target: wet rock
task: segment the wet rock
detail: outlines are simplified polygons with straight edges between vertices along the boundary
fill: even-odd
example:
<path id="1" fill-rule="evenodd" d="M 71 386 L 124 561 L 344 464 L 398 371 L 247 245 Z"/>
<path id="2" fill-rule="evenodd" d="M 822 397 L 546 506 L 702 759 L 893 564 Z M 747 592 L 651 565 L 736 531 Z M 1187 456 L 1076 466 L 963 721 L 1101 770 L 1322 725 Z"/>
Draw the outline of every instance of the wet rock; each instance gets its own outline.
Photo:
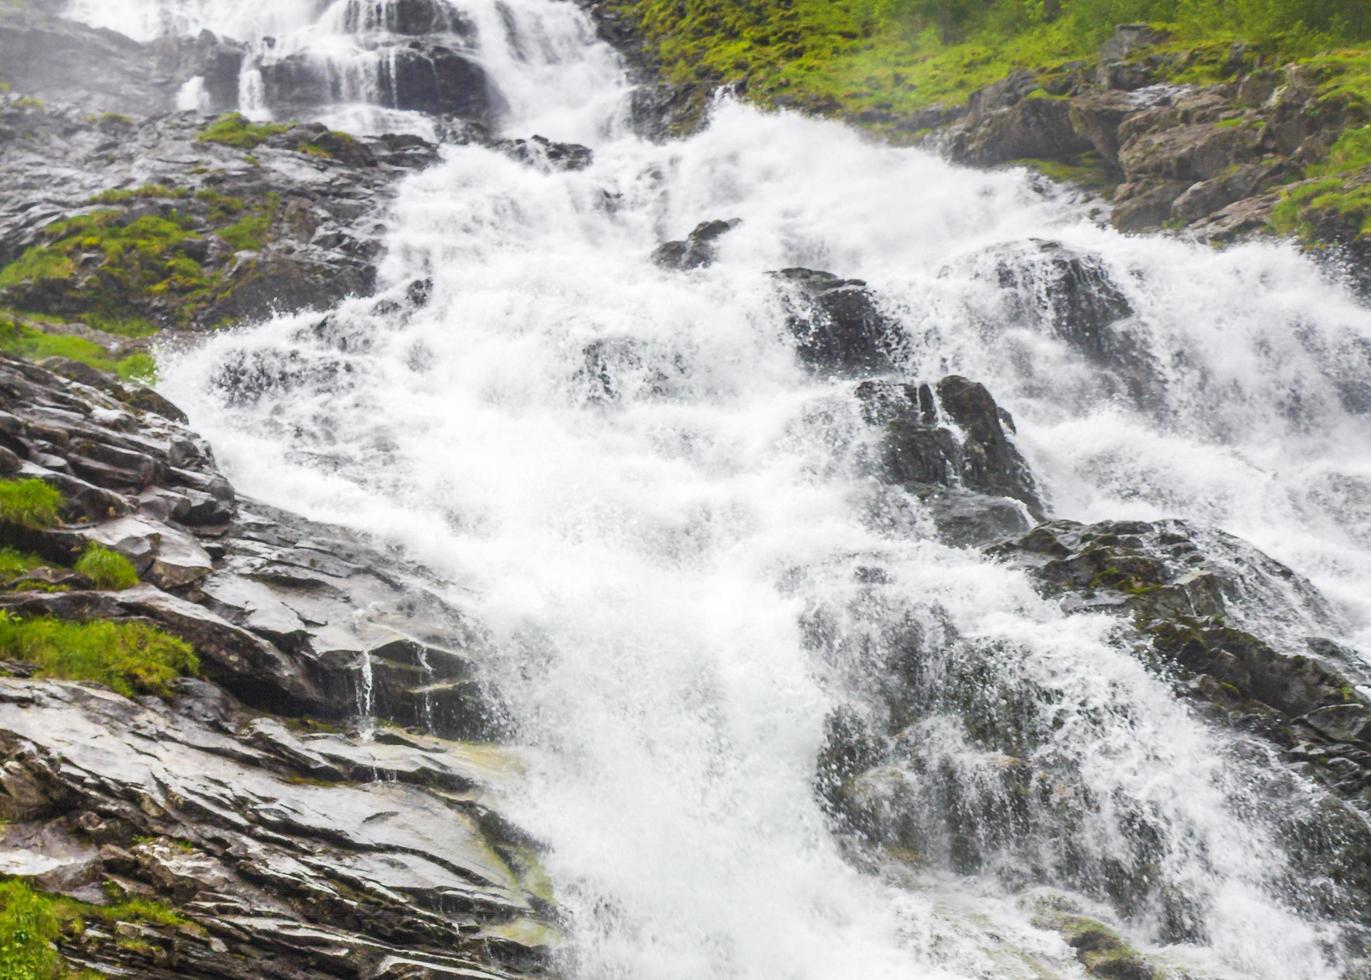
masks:
<path id="1" fill-rule="evenodd" d="M 1143 407 L 1156 402 L 1165 382 L 1146 337 L 1137 334 L 1132 304 L 1099 257 L 1049 240 L 1032 239 L 1026 242 L 993 247 L 968 260 L 974 276 L 995 282 L 1006 294 L 1000 315 L 1007 325 L 1029 324 L 1057 338 L 1097 366 L 1107 369 L 1111 386 L 1126 392 L 1132 402 Z"/>
<path id="2" fill-rule="evenodd" d="M 662 244 L 652 253 L 652 261 L 662 268 L 683 271 L 706 267 L 713 264 L 717 256 L 717 242 L 723 235 L 737 227 L 741 223 L 740 219 L 706 221 L 700 224 L 682 241 L 673 241 Z"/>
<path id="3" fill-rule="evenodd" d="M 1012 419 L 997 406 L 985 387 L 957 376 L 948 376 L 934 386 L 875 381 L 864 382 L 855 389 L 867 422 L 884 430 L 879 449 L 878 471 L 884 480 L 905 487 L 922 500 L 946 541 L 959 545 L 987 543 L 1024 532 L 1032 519 L 1041 519 L 1042 508 L 1031 473 L 1005 432 L 1012 431 Z"/>
<path id="4" fill-rule="evenodd" d="M 903 339 L 898 323 L 879 308 L 873 294 L 861 280 L 843 280 L 828 272 L 793 267 L 773 274 L 780 288 L 787 315 L 787 327 L 797 340 L 797 348 L 801 361 L 812 371 L 843 375 L 887 372 L 894 368 L 893 356 Z"/>
<path id="5" fill-rule="evenodd" d="M 32 875 L 37 854 L 49 855 L 41 884 L 102 904 L 101 881 L 169 903 L 189 926 L 128 922 L 66 936 L 58 948 L 87 967 L 129 970 L 146 977 L 203 976 L 234 978 L 374 975 L 384 961 L 400 955 L 431 970 L 499 978 L 540 974 L 544 949 L 512 942 L 510 925 L 542 919 L 539 900 L 524 887 L 517 869 L 527 853 L 523 842 L 488 827 L 480 800 L 486 786 L 508 777 L 498 756 L 427 738 L 370 746 L 338 735 L 295 735 L 253 719 L 239 707 L 221 700 L 202 713 L 198 691 L 187 690 L 183 703 L 143 705 L 80 685 L 0 679 L 0 810 L 9 821 L 0 840 L 0 871 Z M 332 754 L 354 778 L 322 761 Z"/>
<path id="6" fill-rule="evenodd" d="M 1057 520 L 1041 525 L 1017 542 L 996 546 L 993 553 L 1025 562 L 1046 593 L 1062 597 L 1068 610 L 1111 610 L 1128 614 L 1157 657 L 1183 672 L 1188 693 L 1267 737 L 1296 759 L 1313 763 L 1332 787 L 1353 798 L 1371 786 L 1371 755 L 1365 742 L 1370 674 L 1357 657 L 1318 635 L 1337 628 L 1336 616 L 1312 585 L 1281 564 L 1234 537 L 1178 521 L 1101 523 L 1092 526 Z M 1329 758 L 1351 761 L 1350 772 L 1327 767 Z"/>
<path id="7" fill-rule="evenodd" d="M 87 493 L 86 503 L 68 508 L 69 526 L 45 530 L 0 526 L 2 541 L 68 565 L 95 539 L 129 556 L 145 581 L 123 591 L 94 591 L 80 575 L 55 568 L 0 594 L 0 610 L 16 616 L 146 623 L 192 644 L 204 677 L 180 679 L 170 700 L 133 701 L 96 686 L 36 680 L 28 664 L 4 664 L 0 700 L 0 874 L 25 876 L 37 887 L 104 904 L 111 891 L 168 902 L 185 923 L 103 920 L 62 938 L 59 952 L 80 967 L 162 980 L 189 975 L 230 978 L 404 975 L 395 964 L 432 974 L 507 978 L 543 976 L 556 933 L 534 846 L 498 812 L 490 790 L 519 772 L 518 756 L 489 741 L 507 728 L 499 699 L 482 677 L 483 632 L 433 592 L 418 573 L 351 536 L 236 497 L 204 446 L 176 420 L 128 404 L 111 391 L 76 384 L 42 368 L 0 355 L 0 438 L 25 474 Z M 65 471 L 82 468 L 89 483 Z"/>
<path id="8" fill-rule="evenodd" d="M 502 102 L 483 69 L 475 60 L 445 45 L 416 40 L 390 48 L 377 64 L 378 101 L 381 105 L 481 122 L 489 122 Z M 265 63 L 260 67 L 266 102 L 279 113 L 308 113 L 343 100 L 342 81 L 329 65 L 303 52 Z"/>
<path id="9" fill-rule="evenodd" d="M 574 171 L 586 169 L 593 163 L 594 155 L 591 149 L 582 145 L 550 141 L 544 137 L 536 135 L 528 139 L 513 139 L 496 141 L 495 147 L 514 159 L 546 171 Z"/>

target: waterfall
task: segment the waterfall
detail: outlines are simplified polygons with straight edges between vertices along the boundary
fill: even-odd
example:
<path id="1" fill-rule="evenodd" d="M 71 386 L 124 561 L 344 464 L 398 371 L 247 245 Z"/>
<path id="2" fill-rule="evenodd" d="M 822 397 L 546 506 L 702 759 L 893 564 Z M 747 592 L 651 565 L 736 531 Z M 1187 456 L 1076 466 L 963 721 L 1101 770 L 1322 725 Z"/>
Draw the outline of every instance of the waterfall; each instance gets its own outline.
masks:
<path id="1" fill-rule="evenodd" d="M 1185 976 L 1286 979 L 1353 976 L 1339 940 L 1351 926 L 1313 904 L 1282 838 L 1282 822 L 1316 819 L 1313 785 L 1252 740 L 1214 726 L 1139 659 L 1118 619 L 1041 598 L 1024 572 L 980 551 L 938 542 L 918 501 L 877 485 L 866 464 L 876 445 L 851 379 L 803 369 L 771 271 L 802 266 L 866 280 L 903 333 L 897 375 L 925 382 L 956 372 L 984 383 L 1017 422 L 1017 442 L 1053 515 L 1083 520 L 1182 518 L 1237 534 L 1315 583 L 1326 602 L 1278 582 L 1254 586 L 1232 615 L 1267 636 L 1327 635 L 1371 651 L 1371 400 L 1361 388 L 1371 362 L 1366 310 L 1290 246 L 1251 243 L 1220 252 L 1174 238 L 1123 236 L 1098 224 L 1088 204 L 1016 171 L 966 172 L 925 151 L 877 146 L 840 125 L 721 101 L 704 132 L 661 146 L 634 137 L 623 121 L 628 78 L 577 7 L 557 0 L 469 0 L 438 29 L 461 35 L 500 95 L 499 133 L 586 142 L 596 155 L 584 170 L 535 167 L 479 146 L 446 147 L 441 164 L 405 182 L 390 220 L 382 288 L 399 298 L 416 279 L 433 282 L 425 305 L 352 300 L 331 314 L 284 317 L 217 334 L 164 360 L 162 386 L 212 442 L 224 468 L 247 494 L 383 537 L 457 589 L 499 641 L 493 672 L 533 758 L 513 815 L 542 841 L 570 936 L 564 971 L 579 978 L 890 978 L 1083 976 L 1074 953 L 1040 913 L 1063 902 L 1116 925 L 1136 947 Z M 385 3 L 74 2 L 75 15 L 144 36 L 210 29 L 254 45 L 253 72 L 305 50 L 328 65 L 339 111 L 387 104 L 376 70 L 394 47 Z M 837 718 L 865 724 L 892 711 L 878 690 L 893 657 L 917 655 L 919 713 L 860 789 L 877 821 L 905 824 L 932 852 L 902 856 L 894 831 L 873 850 L 833 819 L 815 775 Z M 1088 356 L 1054 326 L 1051 248 L 1088 256 L 1127 318 L 1127 347 Z M 320 380 L 230 401 L 215 384 L 221 364 L 245 351 L 285 352 L 349 370 L 299 373 Z M 655 247 L 710 219 L 736 219 L 709 268 L 669 272 L 648 260 Z M 976 732 L 989 719 L 1012 731 L 1017 754 L 990 747 Z M 1044 793 L 1026 801 L 1015 778 L 1026 765 Z M 588 365 L 592 350 L 619 351 L 612 365 Z"/>

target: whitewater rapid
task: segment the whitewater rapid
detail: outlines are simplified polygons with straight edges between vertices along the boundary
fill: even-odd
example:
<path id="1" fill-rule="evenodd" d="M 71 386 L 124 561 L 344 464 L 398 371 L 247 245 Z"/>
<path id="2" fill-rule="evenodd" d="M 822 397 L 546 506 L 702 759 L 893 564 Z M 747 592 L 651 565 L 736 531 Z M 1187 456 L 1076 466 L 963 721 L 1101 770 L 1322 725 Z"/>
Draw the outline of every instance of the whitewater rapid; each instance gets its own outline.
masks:
<path id="1" fill-rule="evenodd" d="M 1209 729 L 1127 650 L 1111 617 L 1064 614 L 1009 567 L 936 542 L 916 503 L 903 502 L 902 520 L 872 520 L 875 487 L 859 460 L 872 438 L 847 381 L 811 376 L 799 366 L 768 271 L 798 265 L 866 279 L 910 337 L 905 374 L 925 381 L 956 371 L 985 383 L 1018 422 L 1018 441 L 1055 515 L 1079 520 L 1184 517 L 1238 534 L 1315 581 L 1333 605 L 1322 628 L 1364 652 L 1371 648 L 1371 431 L 1347 391 L 1371 366 L 1367 312 L 1290 247 L 1254 243 L 1220 252 L 1174 239 L 1122 236 L 1098 224 L 1087 203 L 1018 172 L 980 173 L 953 168 L 928 152 L 877 146 L 839 125 L 722 101 L 702 133 L 664 146 L 637 139 L 626 126 L 627 76 L 577 7 L 554 0 L 474 0 L 461 8 L 481 26 L 478 56 L 509 104 L 500 132 L 582 142 L 596 151 L 589 169 L 545 172 L 478 146 L 445 147 L 441 165 L 406 181 L 392 215 L 381 282 L 397 296 L 415 279 L 433 280 L 428 305 L 396 314 L 351 300 L 317 330 L 317 313 L 246 326 L 163 358 L 161 386 L 212 443 L 223 469 L 246 495 L 380 537 L 428 567 L 491 631 L 498 656 L 491 668 L 533 762 L 512 815 L 549 846 L 547 863 L 569 931 L 563 967 L 575 977 L 650 980 L 1084 976 L 1062 938 L 1031 923 L 1032 889 L 1014 883 L 1015 856 L 979 874 L 859 869 L 847 860 L 815 792 L 815 765 L 833 709 L 862 702 L 861 657 L 897 618 L 940 624 L 998 654 L 996 685 L 1048 693 L 1052 725 L 1034 761 L 1075 774 L 1106 803 L 1069 832 L 1101 859 L 1123 849 L 1126 812 L 1147 813 L 1164 845 L 1155 873 L 1196 900 L 1205 940 L 1162 949 L 1149 921 L 1120 923 L 1137 946 L 1206 977 L 1331 978 L 1344 975 L 1331 924 L 1304 911 L 1267 818 L 1268 792 L 1231 737 Z M 1145 408 L 1109 392 L 1097 368 L 1011 311 L 984 272 L 986 248 L 1045 237 L 1098 256 L 1129 299 L 1162 381 Z M 318 47 L 326 3 L 76 2 L 88 20 L 148 36 L 208 28 L 251 40 L 290 32 Z M 741 218 L 712 267 L 682 275 L 652 265 L 653 247 L 713 218 Z M 229 358 L 290 353 L 310 369 L 290 388 L 231 399 L 215 381 Z M 917 731 L 917 753 L 972 774 L 995 767 L 951 714 Z M 585 354 L 595 344 L 623 351 L 615 401 L 597 397 Z M 805 626 L 820 614 L 839 624 L 840 643 L 819 651 Z M 856 583 L 874 565 L 888 582 L 877 604 Z M 1243 614 L 1259 625 L 1272 613 L 1255 605 Z"/>

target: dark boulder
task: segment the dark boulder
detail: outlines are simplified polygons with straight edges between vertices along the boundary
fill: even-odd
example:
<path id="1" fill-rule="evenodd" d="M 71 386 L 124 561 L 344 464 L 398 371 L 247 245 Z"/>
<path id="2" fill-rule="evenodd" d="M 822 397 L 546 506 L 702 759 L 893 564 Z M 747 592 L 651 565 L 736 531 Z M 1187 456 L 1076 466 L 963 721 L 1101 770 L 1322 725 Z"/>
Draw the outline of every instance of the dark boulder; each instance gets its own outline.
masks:
<path id="1" fill-rule="evenodd" d="M 391 107 L 488 123 L 504 104 L 481 66 L 471 57 L 445 46 L 417 40 L 379 52 L 375 65 L 379 103 Z M 344 79 L 325 58 L 304 51 L 261 65 L 266 103 L 281 114 L 309 112 L 344 101 L 353 95 L 345 86 Z"/>
<path id="2" fill-rule="evenodd" d="M 545 171 L 576 171 L 586 169 L 593 163 L 594 155 L 591 149 L 583 145 L 551 141 L 544 137 L 536 135 L 528 139 L 511 139 L 495 141 L 494 147 L 514 159 Z"/>
<path id="3" fill-rule="evenodd" d="M 874 381 L 863 382 L 856 390 L 867 423 L 884 428 L 879 471 L 885 480 L 902 485 L 917 484 L 956 487 L 1022 502 L 1039 518 L 1043 509 L 1029 468 L 1011 442 L 1006 431 L 1013 432 L 1012 419 L 996 403 L 984 386 L 959 376 L 948 376 L 933 386 Z"/>
<path id="4" fill-rule="evenodd" d="M 793 267 L 773 274 L 780 287 L 787 316 L 787 327 L 797 340 L 800 359 L 810 369 L 817 372 L 845 375 L 889 372 L 895 367 L 893 355 L 903 339 L 897 322 L 880 310 L 872 293 L 863 281 L 842 279 L 832 273 Z"/>
<path id="5" fill-rule="evenodd" d="M 700 224 L 682 241 L 672 241 L 661 244 L 652 254 L 652 261 L 660 267 L 680 271 L 686 271 L 709 266 L 717 259 L 717 240 L 741 223 L 740 219 L 706 221 Z"/>

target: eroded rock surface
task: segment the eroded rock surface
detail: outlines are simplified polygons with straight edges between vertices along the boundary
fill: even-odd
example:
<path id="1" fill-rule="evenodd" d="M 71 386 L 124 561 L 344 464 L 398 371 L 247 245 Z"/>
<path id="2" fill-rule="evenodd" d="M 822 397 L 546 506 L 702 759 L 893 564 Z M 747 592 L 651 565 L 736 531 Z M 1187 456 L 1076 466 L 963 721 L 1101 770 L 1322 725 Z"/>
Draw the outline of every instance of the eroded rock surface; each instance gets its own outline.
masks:
<path id="1" fill-rule="evenodd" d="M 11 96 L 0 105 L 0 169 L 8 177 L 0 191 L 0 267 L 23 260 L 33 264 L 32 274 L 0 292 L 0 302 L 19 309 L 63 317 L 142 318 L 158 326 L 201 327 L 308 308 L 328 308 L 349 295 L 368 295 L 374 288 L 383 212 L 397 178 L 437 160 L 436 147 L 412 135 L 354 139 L 317 125 L 300 125 L 264 132 L 256 145 L 236 146 L 205 140 L 210 119 L 191 113 L 138 120 L 122 116 L 90 118 L 76 109 L 37 107 Z"/>
<path id="2" fill-rule="evenodd" d="M 492 741 L 504 727 L 497 699 L 481 676 L 483 633 L 407 567 L 348 535 L 239 499 L 174 409 L 148 392 L 104 379 L 103 390 L 65 380 L 43 368 L 0 356 L 0 439 L 7 476 L 43 479 L 66 493 L 67 511 L 59 529 L 0 526 L 5 542 L 67 565 L 93 540 L 128 556 L 144 582 L 123 591 L 97 591 L 70 575 L 56 592 L 33 588 L 0 593 L 0 609 L 16 616 L 149 623 L 194 645 L 204 676 L 177 681 L 174 698 L 135 701 L 93 686 L 38 679 L 22 664 L 11 664 L 0 693 L 0 873 L 23 874 L 44 890 L 102 904 L 113 894 L 156 896 L 185 920 L 180 926 L 128 921 L 64 936 L 59 948 L 73 965 L 146 977 L 510 977 L 541 974 L 554 931 L 549 892 L 537 869 L 537 847 L 499 814 L 497 786 L 518 774 L 517 755 Z"/>

